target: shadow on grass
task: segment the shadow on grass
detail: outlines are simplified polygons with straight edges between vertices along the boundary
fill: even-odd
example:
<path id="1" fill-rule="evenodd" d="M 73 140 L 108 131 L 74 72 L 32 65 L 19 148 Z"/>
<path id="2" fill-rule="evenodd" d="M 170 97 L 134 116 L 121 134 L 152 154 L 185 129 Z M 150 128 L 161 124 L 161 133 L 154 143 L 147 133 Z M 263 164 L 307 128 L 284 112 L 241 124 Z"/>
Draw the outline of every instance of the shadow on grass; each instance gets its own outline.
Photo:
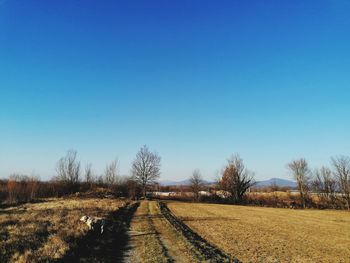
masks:
<path id="1" fill-rule="evenodd" d="M 134 203 L 118 209 L 118 210 L 110 214 L 106 219 L 107 224 L 103 235 L 96 231 L 90 231 L 84 236 L 76 241 L 76 245 L 61 259 L 55 262 L 119 262 L 123 261 L 124 256 L 127 251 L 131 249 L 128 245 L 130 238 L 127 232 L 129 228 L 131 220 L 139 204 L 140 203 Z"/>
<path id="2" fill-rule="evenodd" d="M 7 227 L 20 227 L 20 225 L 28 225 L 32 223 L 31 221 L 24 221 L 19 223 L 15 220 L 11 220 L 0 224 L 0 262 L 10 262 L 14 252 L 16 252 L 19 254 L 24 254 L 28 250 L 36 251 L 41 245 L 47 241 L 49 234 L 48 228 L 52 224 L 48 221 L 41 221 L 35 232 L 31 232 L 23 228 L 21 232 L 17 233 L 15 236 L 11 236 L 9 232 Z"/>

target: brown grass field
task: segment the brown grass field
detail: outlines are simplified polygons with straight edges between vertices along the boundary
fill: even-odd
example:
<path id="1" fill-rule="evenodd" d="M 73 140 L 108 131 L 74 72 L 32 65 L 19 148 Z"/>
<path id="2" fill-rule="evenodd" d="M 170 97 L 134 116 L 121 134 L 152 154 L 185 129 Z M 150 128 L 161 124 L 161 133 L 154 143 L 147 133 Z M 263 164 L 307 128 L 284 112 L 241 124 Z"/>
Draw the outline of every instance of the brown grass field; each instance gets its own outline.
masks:
<path id="1" fill-rule="evenodd" d="M 82 215 L 86 215 L 103 217 L 123 206 L 125 202 L 111 199 L 95 199 L 47 199 L 40 203 L 22 205 L 5 209 L 0 209 L 0 262 L 45 262 L 59 259 L 67 253 L 75 243 L 78 238 L 87 233 L 88 229 L 87 225 L 80 222 L 79 220 Z"/>
<path id="2" fill-rule="evenodd" d="M 299 210 L 242 206 L 194 203 L 171 201 L 166 202 L 172 213 L 167 210 L 156 201 L 147 200 L 136 202 L 105 198 L 78 198 L 46 199 L 39 203 L 21 205 L 0 209 L 0 262 L 128 262 L 132 263 L 165 262 L 232 262 L 218 260 L 220 251 L 232 259 L 237 258 L 242 262 L 350 262 L 350 213 L 346 211 L 324 210 Z M 102 235 L 89 231 L 87 225 L 79 221 L 82 215 L 102 217 L 112 224 L 108 231 Z M 180 228 L 168 217 L 174 213 L 176 221 L 181 223 Z M 183 231 L 188 225 L 191 229 Z M 194 231 L 201 236 L 196 237 Z"/>
<path id="3" fill-rule="evenodd" d="M 318 210 L 298 210 L 241 206 L 174 202 L 169 202 L 168 206 L 173 213 L 200 235 L 232 256 L 236 257 L 243 262 L 350 262 L 350 213 L 346 211 Z"/>

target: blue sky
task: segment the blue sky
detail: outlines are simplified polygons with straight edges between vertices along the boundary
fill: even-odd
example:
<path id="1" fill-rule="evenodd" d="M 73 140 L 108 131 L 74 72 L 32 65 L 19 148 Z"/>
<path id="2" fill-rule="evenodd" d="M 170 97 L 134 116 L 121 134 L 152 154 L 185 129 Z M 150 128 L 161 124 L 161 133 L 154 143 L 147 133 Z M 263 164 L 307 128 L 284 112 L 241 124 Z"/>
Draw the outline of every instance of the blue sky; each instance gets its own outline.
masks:
<path id="1" fill-rule="evenodd" d="M 339 154 L 349 155 L 350 114 L 350 3 L 341 0 L 299 1 L 105 1 L 50 1 L 1 0 L 0 5 L 0 177 L 5 177 L 14 172 L 39 174 L 43 180 L 54 176 L 56 161 L 70 149 L 76 149 L 83 164 L 90 161 L 97 173 L 101 173 L 107 163 L 119 157 L 121 174 L 129 174 L 131 161 L 140 147 L 145 144 L 162 155 L 162 179 L 186 179 L 196 167 L 202 170 L 203 177 L 213 179 L 232 153 L 239 153 L 258 180 L 274 177 L 289 178 L 286 163 L 295 158 L 305 157 L 312 167 L 329 164 L 329 157 Z"/>

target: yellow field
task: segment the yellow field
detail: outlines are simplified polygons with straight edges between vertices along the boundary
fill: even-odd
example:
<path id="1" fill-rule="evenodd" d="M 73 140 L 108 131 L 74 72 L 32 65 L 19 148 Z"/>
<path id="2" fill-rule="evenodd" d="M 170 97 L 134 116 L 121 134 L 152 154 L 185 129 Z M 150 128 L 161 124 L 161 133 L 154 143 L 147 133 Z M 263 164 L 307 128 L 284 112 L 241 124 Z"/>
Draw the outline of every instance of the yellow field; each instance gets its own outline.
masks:
<path id="1" fill-rule="evenodd" d="M 189 226 L 200 235 L 232 256 L 236 257 L 243 262 L 350 262 L 350 212 L 344 211 L 296 210 L 227 205 L 205 204 L 174 202 L 169 202 L 168 206 L 174 214 L 185 222 Z"/>
<path id="2" fill-rule="evenodd" d="M 208 253 L 208 248 L 203 252 L 199 246 L 207 241 L 221 249 L 233 258 L 237 258 L 243 262 L 350 262 L 350 213 L 346 211 L 299 210 L 211 204 L 189 203 L 170 201 L 166 204 L 176 216 L 206 240 L 198 242 L 198 237 L 184 235 L 174 224 L 156 201 L 127 202 L 114 199 L 96 199 L 63 198 L 65 199 L 48 199 L 40 203 L 23 205 L 0 210 L 0 262 L 50 262 L 61 258 L 69 262 L 80 260 L 91 263 L 97 260 L 101 262 L 138 262 L 142 263 L 155 262 L 212 262 L 219 252 Z M 104 218 L 109 222 L 105 233 L 96 235 L 88 231 L 87 225 L 79 221 L 82 215 L 96 216 Z"/>
<path id="3" fill-rule="evenodd" d="M 0 209 L 0 262 L 45 262 L 60 258 L 67 253 L 77 238 L 87 233 L 88 229 L 87 225 L 80 222 L 79 220 L 82 215 L 96 216 L 103 217 L 124 205 L 123 201 L 108 199 L 49 199 L 41 203 L 23 205 L 5 209 Z"/>

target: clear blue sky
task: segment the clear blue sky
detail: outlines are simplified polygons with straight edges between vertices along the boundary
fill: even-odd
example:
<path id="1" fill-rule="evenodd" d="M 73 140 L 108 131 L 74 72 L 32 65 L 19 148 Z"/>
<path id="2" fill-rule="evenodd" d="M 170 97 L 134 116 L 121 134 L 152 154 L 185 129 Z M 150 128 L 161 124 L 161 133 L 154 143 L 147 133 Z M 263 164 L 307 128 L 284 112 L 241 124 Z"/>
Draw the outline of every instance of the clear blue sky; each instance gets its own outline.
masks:
<path id="1" fill-rule="evenodd" d="M 0 0 L 0 177 L 5 177 L 14 172 L 39 174 L 43 180 L 54 176 L 56 161 L 71 148 L 78 150 L 82 163 L 92 162 L 97 173 L 102 172 L 105 165 L 116 157 L 120 159 L 120 173 L 129 174 L 131 161 L 140 147 L 145 144 L 162 155 L 162 179 L 186 179 L 195 168 L 199 168 L 206 179 L 214 178 L 232 153 L 239 153 L 250 170 L 254 171 L 258 180 L 274 177 L 288 178 L 286 163 L 295 158 L 305 157 L 313 167 L 328 163 L 331 156 L 339 154 L 350 155 L 350 15 L 350 2 L 344 0 L 296 1 L 178 1 L 172 0 L 150 1 L 94 1 Z"/>

